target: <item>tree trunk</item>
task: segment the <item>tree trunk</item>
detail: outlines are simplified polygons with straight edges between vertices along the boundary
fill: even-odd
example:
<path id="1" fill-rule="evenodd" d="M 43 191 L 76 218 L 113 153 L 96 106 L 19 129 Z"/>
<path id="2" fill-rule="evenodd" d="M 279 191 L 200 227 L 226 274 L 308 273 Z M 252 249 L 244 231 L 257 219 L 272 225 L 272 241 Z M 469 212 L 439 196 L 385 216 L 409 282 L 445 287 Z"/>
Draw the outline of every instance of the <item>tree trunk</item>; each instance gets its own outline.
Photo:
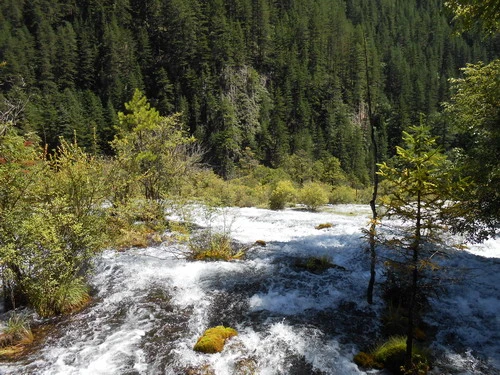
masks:
<path id="1" fill-rule="evenodd" d="M 378 190 L 379 177 L 377 173 L 378 155 L 378 147 L 376 137 L 376 129 L 373 118 L 371 94 L 371 85 L 368 66 L 368 55 L 366 43 L 366 37 L 364 37 L 365 69 L 367 84 L 368 114 L 371 133 L 371 141 L 373 149 L 373 187 L 372 198 L 370 202 L 370 205 L 372 213 L 372 218 L 369 233 L 370 255 L 370 278 L 367 290 L 367 302 L 372 305 L 373 301 L 373 292 L 376 274 L 376 263 L 377 259 L 376 248 L 376 228 L 378 216 L 376 208 L 376 202 Z"/>
<path id="2" fill-rule="evenodd" d="M 415 316 L 416 298 L 418 290 L 418 266 L 419 254 L 421 239 L 421 222 L 422 218 L 421 207 L 421 192 L 418 190 L 417 197 L 417 211 L 416 215 L 415 238 L 412 247 L 413 252 L 412 267 L 412 273 L 411 296 L 408 317 L 408 325 L 406 347 L 405 366 L 408 371 L 413 367 L 412 359 L 413 349 L 413 335 L 415 323 Z"/>

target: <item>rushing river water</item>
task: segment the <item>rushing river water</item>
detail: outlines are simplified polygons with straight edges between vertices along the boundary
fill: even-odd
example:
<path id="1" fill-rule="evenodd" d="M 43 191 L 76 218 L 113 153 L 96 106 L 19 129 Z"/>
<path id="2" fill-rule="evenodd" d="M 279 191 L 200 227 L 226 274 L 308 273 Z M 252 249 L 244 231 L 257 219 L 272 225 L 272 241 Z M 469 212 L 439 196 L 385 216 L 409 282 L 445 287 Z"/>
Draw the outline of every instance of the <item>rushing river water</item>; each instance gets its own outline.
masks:
<path id="1" fill-rule="evenodd" d="M 209 225 L 220 228 L 230 226 L 233 237 L 245 245 L 260 240 L 267 241 L 267 247 L 251 247 L 245 260 L 229 262 L 200 262 L 188 261 L 177 256 L 180 245 L 167 245 L 119 252 L 108 250 L 98 259 L 92 283 L 95 293 L 92 304 L 77 314 L 53 321 L 54 326 L 38 349 L 18 362 L 0 364 L 0 374 L 192 374 L 240 375 L 249 374 L 288 374 L 292 375 L 327 374 L 365 374 L 352 361 L 353 355 L 378 335 L 381 303 L 370 306 L 365 303 L 365 293 L 369 275 L 369 263 L 360 229 L 367 224 L 369 209 L 361 206 L 342 206 L 331 212 L 315 213 L 288 210 L 283 212 L 252 209 L 236 209 L 222 215 L 211 216 Z M 479 359 L 465 347 L 462 354 L 451 352 L 443 357 L 441 373 L 464 373 L 489 374 L 499 369 L 487 358 Z M 191 348 L 206 328 L 221 324 L 236 328 L 240 334 L 228 341 L 223 352 L 211 355 L 196 353 Z M 320 274 L 313 274 L 297 266 L 297 261 L 311 255 L 329 257 L 340 267 L 330 269 Z M 497 333 L 490 333 L 487 342 L 497 346 L 486 352 L 486 356 L 498 353 Z M 334 223 L 333 229 L 317 230 L 313 226 L 327 222 Z M 195 215 L 200 225 L 206 225 L 200 215 Z M 493 330 L 498 322 L 498 317 L 493 316 Z M 499 262 L 490 264 L 492 270 Z M 485 320 L 492 318 L 485 312 Z M 453 362 L 458 363 L 454 372 Z"/>

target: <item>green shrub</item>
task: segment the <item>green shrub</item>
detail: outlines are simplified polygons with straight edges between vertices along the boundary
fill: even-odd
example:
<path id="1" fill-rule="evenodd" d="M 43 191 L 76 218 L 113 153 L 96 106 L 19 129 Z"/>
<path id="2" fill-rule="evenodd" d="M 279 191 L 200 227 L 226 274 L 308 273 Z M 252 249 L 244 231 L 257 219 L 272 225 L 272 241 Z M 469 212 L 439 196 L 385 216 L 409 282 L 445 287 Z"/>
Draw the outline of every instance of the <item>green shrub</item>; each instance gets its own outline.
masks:
<path id="1" fill-rule="evenodd" d="M 284 209 L 287 204 L 293 203 L 297 194 L 295 189 L 291 181 L 285 180 L 287 181 L 279 181 L 276 186 L 271 193 L 269 205 L 272 210 L 277 210 Z"/>
<path id="2" fill-rule="evenodd" d="M 386 308 L 385 312 L 382 316 L 382 321 L 384 329 L 384 333 L 389 336 L 396 335 L 401 335 L 405 334 L 408 326 L 408 322 L 407 311 L 400 306 L 389 303 Z"/>
<path id="3" fill-rule="evenodd" d="M 193 348 L 196 351 L 204 353 L 217 353 L 222 351 L 226 340 L 238 334 L 236 330 L 232 328 L 222 326 L 218 326 L 206 330 L 203 335 L 199 338 Z"/>
<path id="4" fill-rule="evenodd" d="M 356 202 L 356 190 L 350 187 L 346 186 L 338 186 L 334 188 L 330 194 L 329 202 L 332 204 L 343 204 L 352 203 Z"/>
<path id="5" fill-rule="evenodd" d="M 299 202 L 305 205 L 310 210 L 315 211 L 321 206 L 327 204 L 329 200 L 328 195 L 328 190 L 326 186 L 322 184 L 314 182 L 310 182 L 305 184 L 299 193 Z"/>
<path id="6" fill-rule="evenodd" d="M 265 186 L 260 185 L 250 186 L 243 185 L 241 180 L 234 180 L 229 183 L 232 188 L 234 201 L 233 200 L 233 205 L 240 207 L 255 207 L 262 206 L 266 205 L 269 199 L 268 188 Z"/>
<path id="7" fill-rule="evenodd" d="M 85 281 L 81 278 L 76 278 L 60 283 L 54 296 L 55 306 L 56 311 L 63 314 L 72 312 L 79 309 L 87 304 L 90 299 L 89 288 Z"/>

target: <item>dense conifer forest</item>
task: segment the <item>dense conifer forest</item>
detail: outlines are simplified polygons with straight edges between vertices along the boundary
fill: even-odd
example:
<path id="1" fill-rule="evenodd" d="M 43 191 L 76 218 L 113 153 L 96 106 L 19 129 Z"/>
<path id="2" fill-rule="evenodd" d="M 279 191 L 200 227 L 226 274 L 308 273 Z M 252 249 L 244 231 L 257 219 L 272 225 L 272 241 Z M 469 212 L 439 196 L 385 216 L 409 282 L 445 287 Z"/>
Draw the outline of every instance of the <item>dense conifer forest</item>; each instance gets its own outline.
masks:
<path id="1" fill-rule="evenodd" d="M 23 109 L 18 115 L 10 113 L 19 129 L 36 131 L 50 151 L 58 146 L 60 136 L 78 140 L 79 145 L 90 151 L 108 154 L 113 152 L 109 144 L 116 132 L 116 112 L 122 110 L 136 88 L 144 92 L 162 116 L 180 112 L 186 128 L 203 146 L 205 162 L 223 177 L 232 178 L 248 158 L 270 167 L 281 167 L 291 155 L 311 161 L 336 157 L 353 185 L 369 183 L 372 160 L 368 127 L 368 105 L 372 105 L 379 146 L 379 161 L 394 154 L 403 130 L 418 123 L 421 114 L 432 120 L 434 134 L 448 147 L 456 141 L 441 111 L 441 103 L 450 98 L 449 78 L 456 77 L 467 63 L 492 60 L 499 52 L 498 38 L 485 39 L 473 34 L 454 35 L 450 14 L 443 7 L 442 1 L 352 0 L 279 1 L 263 0 L 85 0 L 81 1 L 5 0 L 0 3 L 0 61 L 7 63 L 0 71 L 0 95 L 3 106 L 16 104 Z"/>

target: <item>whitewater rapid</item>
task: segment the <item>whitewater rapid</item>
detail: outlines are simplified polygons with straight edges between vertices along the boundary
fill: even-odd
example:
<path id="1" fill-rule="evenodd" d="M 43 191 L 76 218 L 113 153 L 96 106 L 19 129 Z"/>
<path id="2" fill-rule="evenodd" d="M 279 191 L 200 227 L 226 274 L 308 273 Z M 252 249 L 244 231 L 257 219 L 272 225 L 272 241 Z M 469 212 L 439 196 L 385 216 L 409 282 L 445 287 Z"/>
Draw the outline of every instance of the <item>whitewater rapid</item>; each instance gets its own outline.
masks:
<path id="1" fill-rule="evenodd" d="M 230 208 L 207 214 L 201 206 L 192 210 L 190 219 L 200 226 L 228 232 L 237 241 L 250 248 L 245 259 L 231 262 L 193 262 L 178 257 L 183 245 L 165 243 L 159 246 L 118 252 L 108 249 L 97 260 L 93 279 L 94 299 L 91 305 L 77 314 L 53 321 L 54 326 L 39 349 L 18 362 L 0 364 L 0 374 L 89 374 L 214 374 L 219 375 L 250 374 L 275 375 L 366 374 L 351 361 L 355 353 L 372 345 L 378 334 L 381 308 L 380 290 L 376 288 L 376 304 L 371 306 L 364 301 L 369 275 L 369 259 L 361 229 L 367 227 L 371 213 L 367 206 L 343 205 L 327 208 L 318 214 L 294 209 L 275 211 L 252 208 Z M 497 278 L 500 241 L 492 241 L 443 260 L 456 268 L 467 267 L 475 286 L 459 281 L 447 287 L 448 294 L 436 299 L 434 312 L 428 318 L 429 323 L 445 326 L 437 335 L 436 349 L 441 355 L 433 374 L 492 374 L 499 369 L 499 307 Z M 211 355 L 196 353 L 191 348 L 205 329 L 220 324 L 235 327 L 240 334 L 228 342 L 223 352 Z M 328 257 L 338 266 L 318 275 L 297 267 L 297 261 L 309 256 Z M 331 228 L 318 230 L 314 227 L 323 223 L 333 223 Z M 266 241 L 266 247 L 252 246 L 257 240 Z M 383 278 L 381 270 L 376 278 Z"/>

